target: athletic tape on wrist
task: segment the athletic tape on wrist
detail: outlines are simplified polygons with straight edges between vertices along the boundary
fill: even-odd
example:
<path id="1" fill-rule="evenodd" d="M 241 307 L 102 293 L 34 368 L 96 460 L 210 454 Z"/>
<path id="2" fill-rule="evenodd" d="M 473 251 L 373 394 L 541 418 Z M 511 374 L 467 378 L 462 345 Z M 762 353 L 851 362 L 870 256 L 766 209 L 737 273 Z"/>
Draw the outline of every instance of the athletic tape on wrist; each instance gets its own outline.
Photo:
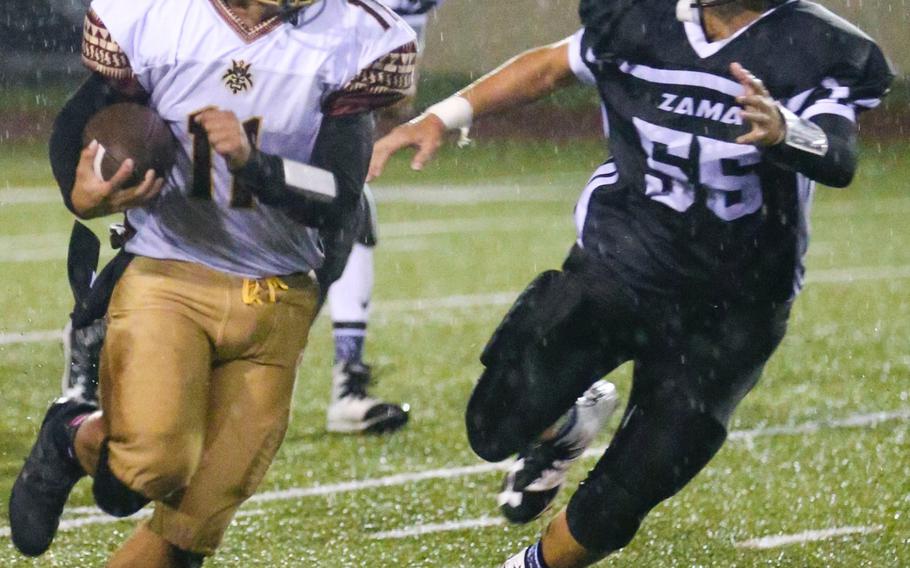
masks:
<path id="1" fill-rule="evenodd" d="M 823 129 L 814 123 L 799 117 L 784 106 L 778 103 L 778 107 L 785 123 L 785 135 L 782 141 L 785 145 L 795 149 L 818 156 L 823 156 L 827 153 L 829 145 L 827 136 Z"/>
<path id="2" fill-rule="evenodd" d="M 282 159 L 285 183 L 289 190 L 321 202 L 331 202 L 337 195 L 337 186 L 335 176 L 329 171 L 306 164 L 288 159 Z"/>
<path id="3" fill-rule="evenodd" d="M 474 111 L 470 102 L 465 98 L 461 96 L 453 96 L 444 100 L 429 107 L 424 114 L 433 114 L 441 120 L 448 130 L 470 128 L 473 120 Z"/>

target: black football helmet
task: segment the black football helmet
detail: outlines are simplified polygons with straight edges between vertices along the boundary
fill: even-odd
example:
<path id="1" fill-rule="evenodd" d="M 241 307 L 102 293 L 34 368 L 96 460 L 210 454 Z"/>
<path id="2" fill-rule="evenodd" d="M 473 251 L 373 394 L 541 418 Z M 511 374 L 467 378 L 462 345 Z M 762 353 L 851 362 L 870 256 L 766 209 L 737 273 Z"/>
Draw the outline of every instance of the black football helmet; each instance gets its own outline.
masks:
<path id="1" fill-rule="evenodd" d="M 739 0 L 678 0 L 676 7 L 677 18 L 681 21 L 686 21 L 692 19 L 691 15 L 694 9 L 700 10 L 706 8 L 714 7 L 738 1 Z M 768 5 L 772 6 L 781 5 L 789 0 L 764 0 Z"/>

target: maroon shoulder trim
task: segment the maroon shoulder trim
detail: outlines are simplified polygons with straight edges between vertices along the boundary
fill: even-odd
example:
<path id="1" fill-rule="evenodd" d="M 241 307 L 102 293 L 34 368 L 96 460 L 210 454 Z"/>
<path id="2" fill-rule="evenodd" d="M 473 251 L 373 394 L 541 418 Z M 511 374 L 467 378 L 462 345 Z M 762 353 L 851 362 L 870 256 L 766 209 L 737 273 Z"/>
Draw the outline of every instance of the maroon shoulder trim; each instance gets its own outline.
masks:
<path id="1" fill-rule="evenodd" d="M 132 69 L 128 58 L 119 45 L 113 38 L 96 12 L 91 8 L 87 13 L 84 21 L 81 51 L 83 63 L 91 70 L 107 77 L 120 80 L 132 78 Z"/>
<path id="2" fill-rule="evenodd" d="M 330 95 L 323 104 L 323 112 L 330 116 L 340 116 L 373 110 L 391 105 L 407 96 L 412 90 L 417 57 L 417 47 L 414 42 L 410 42 L 381 57 L 365 68 L 344 88 Z"/>

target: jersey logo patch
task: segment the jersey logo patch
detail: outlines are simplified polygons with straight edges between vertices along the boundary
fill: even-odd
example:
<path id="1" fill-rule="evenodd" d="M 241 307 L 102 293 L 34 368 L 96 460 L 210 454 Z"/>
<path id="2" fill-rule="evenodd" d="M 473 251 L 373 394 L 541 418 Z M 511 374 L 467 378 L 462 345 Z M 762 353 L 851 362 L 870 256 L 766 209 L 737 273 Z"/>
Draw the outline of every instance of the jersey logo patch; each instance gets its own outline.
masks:
<path id="1" fill-rule="evenodd" d="M 250 72 L 251 63 L 247 63 L 242 60 L 232 60 L 232 67 L 221 77 L 227 87 L 234 95 L 250 89 L 254 86 L 252 73 Z"/>

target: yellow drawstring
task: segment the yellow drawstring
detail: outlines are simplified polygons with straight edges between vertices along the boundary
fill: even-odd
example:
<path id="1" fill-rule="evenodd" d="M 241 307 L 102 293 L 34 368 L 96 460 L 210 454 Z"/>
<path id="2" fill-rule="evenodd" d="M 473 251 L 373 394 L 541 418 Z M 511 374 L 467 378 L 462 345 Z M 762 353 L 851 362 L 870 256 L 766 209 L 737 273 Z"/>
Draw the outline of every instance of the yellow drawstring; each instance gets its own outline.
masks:
<path id="1" fill-rule="evenodd" d="M 244 279 L 242 290 L 242 300 L 245 305 L 262 305 L 263 301 L 260 295 L 263 290 L 259 280 L 253 279 Z M 268 293 L 268 301 L 271 303 L 276 303 L 278 290 L 289 290 L 288 285 L 278 277 L 269 277 L 264 279 Z"/>
<path id="2" fill-rule="evenodd" d="M 265 280 L 268 288 L 269 298 L 270 303 L 275 303 L 277 300 L 277 290 L 287 291 L 290 287 L 278 277 L 270 277 Z"/>

